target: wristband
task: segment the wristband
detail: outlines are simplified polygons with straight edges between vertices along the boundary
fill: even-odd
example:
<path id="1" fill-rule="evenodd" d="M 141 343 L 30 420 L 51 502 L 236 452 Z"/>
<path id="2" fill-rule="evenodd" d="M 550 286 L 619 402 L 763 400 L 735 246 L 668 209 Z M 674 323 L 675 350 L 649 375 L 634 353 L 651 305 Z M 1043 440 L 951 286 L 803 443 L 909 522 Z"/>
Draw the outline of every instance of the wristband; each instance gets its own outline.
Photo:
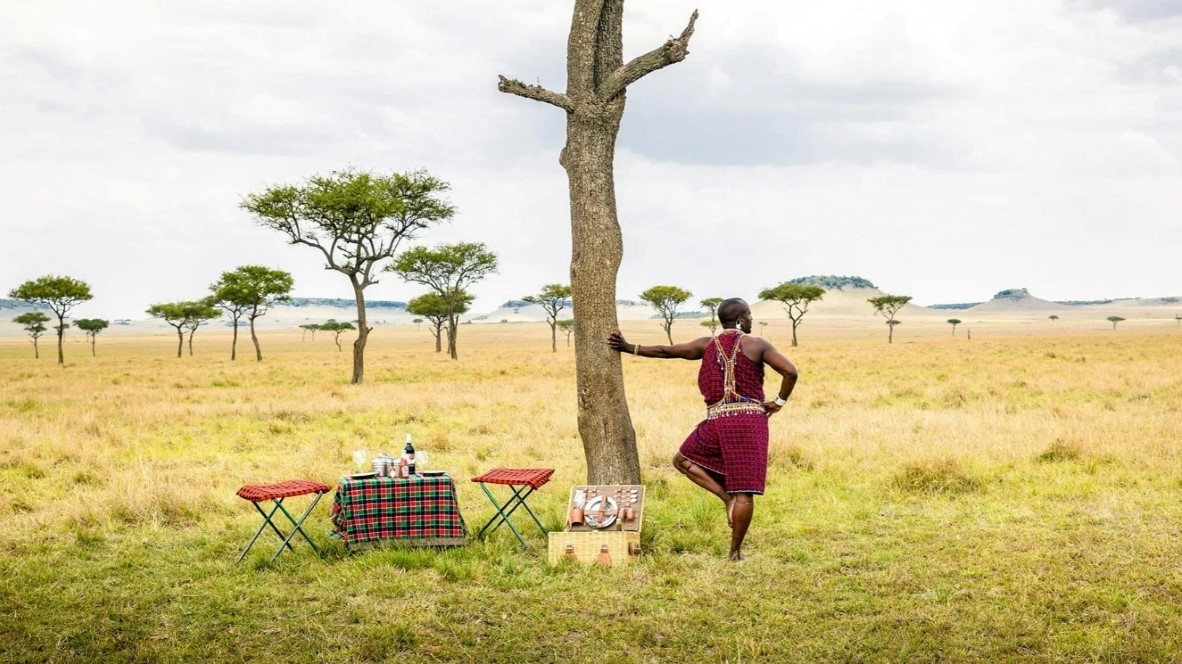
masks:
<path id="1" fill-rule="evenodd" d="M 787 400 L 786 398 L 780 398 L 777 394 L 777 397 L 773 400 L 776 405 L 782 407 L 786 404 Z"/>

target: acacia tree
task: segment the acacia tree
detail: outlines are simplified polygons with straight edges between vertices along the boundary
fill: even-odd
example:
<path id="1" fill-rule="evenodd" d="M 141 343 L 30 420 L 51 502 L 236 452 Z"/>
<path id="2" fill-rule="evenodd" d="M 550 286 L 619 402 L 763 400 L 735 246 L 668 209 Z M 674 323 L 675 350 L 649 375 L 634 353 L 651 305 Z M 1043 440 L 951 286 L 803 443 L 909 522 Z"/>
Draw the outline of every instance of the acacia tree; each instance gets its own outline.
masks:
<path id="1" fill-rule="evenodd" d="M 709 312 L 710 316 L 709 321 L 703 321 L 702 325 L 709 328 L 712 336 L 714 335 L 718 325 L 716 313 L 718 307 L 724 299 L 720 297 L 712 297 L 700 300 L 700 305 Z"/>
<path id="2" fill-rule="evenodd" d="M 669 342 L 672 346 L 671 327 L 677 314 L 677 308 L 691 297 L 692 293 L 675 286 L 662 286 L 658 285 L 650 288 L 640 294 L 640 298 L 650 304 L 657 312 L 662 321 L 661 326 L 666 331 Z"/>
<path id="3" fill-rule="evenodd" d="M 557 321 L 557 327 L 565 333 L 566 337 L 567 346 L 569 349 L 571 336 L 574 330 L 575 325 L 574 318 Z"/>
<path id="4" fill-rule="evenodd" d="M 261 193 L 247 195 L 240 206 L 254 215 L 257 223 L 285 234 L 291 244 L 301 244 L 318 250 L 324 258 L 326 268 L 340 272 L 348 278 L 353 290 L 357 309 L 358 335 L 353 345 L 353 368 L 351 383 L 360 384 L 364 377 L 364 351 L 370 328 L 366 321 L 364 290 L 378 281 L 374 277 L 379 265 L 392 258 L 402 240 L 412 238 L 428 225 L 452 218 L 456 209 L 440 195 L 451 189 L 449 185 L 423 171 L 379 175 L 347 169 L 324 176 L 313 176 L 300 185 L 275 186 Z"/>
<path id="5" fill-rule="evenodd" d="M 565 308 L 569 302 L 571 294 L 571 287 L 563 284 L 546 284 L 538 294 L 524 297 L 523 301 L 542 306 L 547 315 L 547 322 L 551 328 L 552 346 L 552 352 L 556 352 L 556 347 L 557 318 L 558 312 Z"/>
<path id="6" fill-rule="evenodd" d="M 567 122 L 566 143 L 558 159 L 568 175 L 572 238 L 571 277 L 573 307 L 578 310 L 575 327 L 578 424 L 587 463 L 588 482 L 602 484 L 640 484 L 640 463 L 624 388 L 621 358 L 603 342 L 618 326 L 616 306 L 616 281 L 624 249 L 617 214 L 613 167 L 616 139 L 624 112 L 627 87 L 650 73 L 685 59 L 697 16 L 696 10 L 679 36 L 624 63 L 622 36 L 624 0 L 576 0 L 567 44 L 567 87 L 564 93 L 500 76 L 499 91 L 550 104 L 565 111 Z"/>
<path id="7" fill-rule="evenodd" d="M 822 299 L 825 289 L 819 286 L 785 282 L 774 287 L 762 290 L 757 297 L 763 300 L 776 301 L 780 303 L 788 314 L 792 324 L 792 346 L 798 346 L 797 329 L 812 302 Z"/>
<path id="8" fill-rule="evenodd" d="M 449 321 L 448 302 L 437 293 L 432 292 L 416 297 L 407 303 L 407 312 L 425 318 L 430 322 L 434 329 L 429 329 L 436 340 L 435 349 L 436 353 L 442 351 L 443 326 Z M 454 304 L 457 313 L 464 314 L 475 297 L 465 292 L 461 293 Z M 423 318 L 414 319 L 421 323 Z"/>
<path id="9" fill-rule="evenodd" d="M 1182 314 L 1178 315 L 1176 315 L 1175 318 L 1178 327 L 1182 327 Z"/>
<path id="10" fill-rule="evenodd" d="M 50 320 L 43 312 L 37 311 L 34 311 L 21 314 L 13 318 L 13 321 L 22 326 L 29 335 L 35 351 L 35 359 L 39 359 L 39 353 L 38 340 L 44 333 L 47 329 L 44 324 Z"/>
<path id="11" fill-rule="evenodd" d="M 229 312 L 231 307 L 239 314 L 233 318 L 234 333 L 232 345 L 232 360 L 236 359 L 236 349 L 238 316 L 245 315 L 249 322 L 251 338 L 256 351 L 256 361 L 262 361 L 261 348 L 256 334 L 255 323 L 256 319 L 266 314 L 269 309 L 277 303 L 290 300 L 290 293 L 294 284 L 292 275 L 285 271 L 257 265 L 245 265 L 228 272 L 223 272 L 218 282 L 210 286 L 214 299 L 221 307 Z"/>
<path id="12" fill-rule="evenodd" d="M 1048 317 L 1051 321 L 1052 327 L 1059 318 L 1059 316 L 1053 314 Z"/>
<path id="13" fill-rule="evenodd" d="M 470 298 L 465 289 L 491 273 L 496 273 L 498 264 L 496 255 L 488 250 L 483 243 L 459 243 L 450 245 L 441 245 L 435 249 L 416 247 L 403 253 L 386 269 L 396 273 L 406 281 L 428 286 L 448 304 L 448 351 L 451 359 L 458 359 L 457 347 L 458 319 L 465 296 Z"/>
<path id="14" fill-rule="evenodd" d="M 891 295 L 887 294 L 877 297 L 868 299 L 868 302 L 872 304 L 876 312 L 884 316 L 889 329 L 888 343 L 893 343 L 893 328 L 901 322 L 895 319 L 895 314 L 909 302 L 912 298 L 911 296 Z"/>
<path id="15" fill-rule="evenodd" d="M 338 353 L 342 351 L 340 336 L 344 331 L 359 329 L 349 322 L 339 322 L 334 319 L 330 319 L 319 326 L 319 329 L 330 332 L 334 335 L 334 341 L 338 349 Z"/>
<path id="16" fill-rule="evenodd" d="M 220 317 L 219 309 L 207 300 L 201 301 L 183 301 L 153 304 L 145 311 L 152 317 L 164 320 L 168 324 L 177 330 L 178 338 L 177 358 L 181 358 L 183 354 L 185 335 L 185 329 L 189 330 L 189 343 L 190 357 L 193 353 L 192 346 L 192 337 L 198 327 L 205 321 Z"/>
<path id="17" fill-rule="evenodd" d="M 962 320 L 953 318 L 946 321 L 952 326 L 952 336 L 956 336 L 955 335 L 956 326 L 962 323 Z"/>
<path id="18" fill-rule="evenodd" d="M 78 319 L 74 321 L 74 325 L 85 332 L 89 340 L 92 347 L 92 357 L 96 356 L 96 338 L 98 334 L 109 326 L 109 321 L 101 319 Z"/>
<path id="19" fill-rule="evenodd" d="M 58 325 L 55 327 L 58 339 L 58 365 L 64 365 L 64 352 L 63 348 L 64 330 L 69 326 L 64 320 L 69 311 L 78 304 L 93 298 L 89 285 L 82 281 L 68 276 L 47 275 L 37 279 L 28 281 L 10 291 L 9 297 L 44 306 L 52 310 L 58 320 Z"/>
<path id="20" fill-rule="evenodd" d="M 1114 316 L 1110 316 L 1105 319 L 1112 323 L 1113 327 L 1113 330 L 1115 330 L 1118 323 L 1123 321 L 1127 319 L 1120 316 L 1112 315 Z"/>
<path id="21" fill-rule="evenodd" d="M 301 341 L 305 341 L 306 335 L 308 331 L 312 331 L 312 340 L 314 343 L 314 338 L 315 332 L 321 328 L 319 324 L 312 323 L 308 324 L 303 324 L 298 327 L 303 330 Z"/>
<path id="22" fill-rule="evenodd" d="M 188 329 L 188 346 L 190 357 L 193 357 L 193 338 L 198 328 L 207 321 L 214 320 L 220 317 L 221 313 L 216 305 L 208 298 L 193 303 L 194 306 L 188 311 L 188 319 L 185 323 L 185 328 Z"/>

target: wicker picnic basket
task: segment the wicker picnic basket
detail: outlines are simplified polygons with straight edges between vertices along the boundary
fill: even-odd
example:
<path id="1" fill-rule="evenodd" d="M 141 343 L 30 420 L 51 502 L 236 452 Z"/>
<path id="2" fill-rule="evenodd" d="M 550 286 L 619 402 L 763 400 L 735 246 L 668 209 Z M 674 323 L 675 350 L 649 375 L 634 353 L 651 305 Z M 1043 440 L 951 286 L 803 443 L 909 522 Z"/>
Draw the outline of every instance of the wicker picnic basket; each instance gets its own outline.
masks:
<path id="1" fill-rule="evenodd" d="M 627 565 L 640 555 L 640 531 L 643 521 L 644 487 L 640 485 L 584 485 L 572 487 L 567 509 L 568 517 L 565 531 L 548 533 L 548 562 L 553 565 L 565 559 L 587 564 L 602 564 L 610 566 Z"/>

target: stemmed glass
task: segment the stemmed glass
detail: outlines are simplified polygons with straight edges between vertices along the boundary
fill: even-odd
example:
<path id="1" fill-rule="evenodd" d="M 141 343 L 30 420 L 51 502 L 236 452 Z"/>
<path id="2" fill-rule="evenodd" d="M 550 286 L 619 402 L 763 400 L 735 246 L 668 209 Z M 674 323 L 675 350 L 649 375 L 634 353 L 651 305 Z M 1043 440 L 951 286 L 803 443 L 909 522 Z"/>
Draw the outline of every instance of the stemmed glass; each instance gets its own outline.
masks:
<path id="1" fill-rule="evenodd" d="M 415 469 L 416 473 L 421 474 L 427 468 L 428 458 L 427 452 L 423 451 L 416 451 L 415 456 Z"/>
<path id="2" fill-rule="evenodd" d="M 355 450 L 352 454 L 352 459 L 359 470 L 364 471 L 368 460 L 368 452 L 365 450 Z"/>

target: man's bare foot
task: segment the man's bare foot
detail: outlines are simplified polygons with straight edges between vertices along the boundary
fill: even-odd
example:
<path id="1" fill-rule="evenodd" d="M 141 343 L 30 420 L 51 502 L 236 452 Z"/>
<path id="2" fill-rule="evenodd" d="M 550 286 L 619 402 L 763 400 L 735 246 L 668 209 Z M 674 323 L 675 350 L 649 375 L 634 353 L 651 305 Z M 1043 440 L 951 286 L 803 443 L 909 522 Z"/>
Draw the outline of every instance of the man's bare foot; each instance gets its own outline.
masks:
<path id="1" fill-rule="evenodd" d="M 728 561 L 733 562 L 743 562 L 747 559 L 739 552 L 731 552 L 728 556 Z"/>

